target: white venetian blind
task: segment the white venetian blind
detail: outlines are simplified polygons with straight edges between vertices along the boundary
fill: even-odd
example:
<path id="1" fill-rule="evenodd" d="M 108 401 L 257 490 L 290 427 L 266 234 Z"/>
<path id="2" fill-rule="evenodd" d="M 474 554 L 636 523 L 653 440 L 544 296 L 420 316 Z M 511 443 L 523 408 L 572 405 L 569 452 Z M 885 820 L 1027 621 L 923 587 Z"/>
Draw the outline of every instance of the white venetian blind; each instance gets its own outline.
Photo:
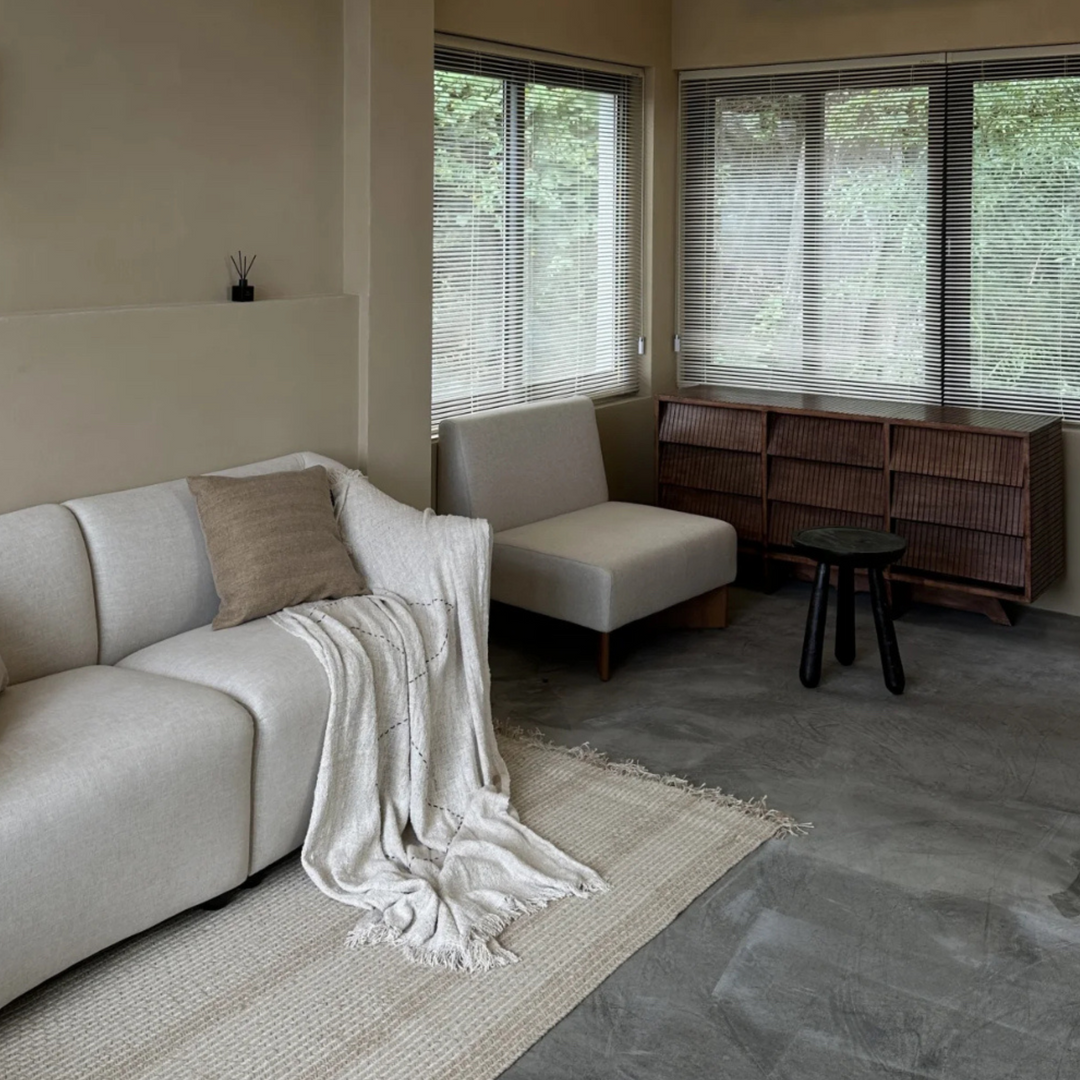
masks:
<path id="1" fill-rule="evenodd" d="M 878 66 L 738 73 L 690 73 L 681 80 L 680 384 L 702 383 L 931 402 L 940 400 L 940 259 L 944 64 L 917 59 L 907 63 Z"/>
<path id="2" fill-rule="evenodd" d="M 438 45 L 435 54 L 435 160 L 432 426 L 443 418 L 541 398 L 585 393 L 597 397 L 636 391 L 638 381 L 638 340 L 641 333 L 641 222 L 642 122 L 640 73 L 611 68 L 596 69 L 473 48 Z"/>
<path id="3" fill-rule="evenodd" d="M 946 400 L 951 404 L 1055 413 L 1080 420 L 1080 57 L 1019 57 L 953 64 L 949 71 L 945 380 Z"/>

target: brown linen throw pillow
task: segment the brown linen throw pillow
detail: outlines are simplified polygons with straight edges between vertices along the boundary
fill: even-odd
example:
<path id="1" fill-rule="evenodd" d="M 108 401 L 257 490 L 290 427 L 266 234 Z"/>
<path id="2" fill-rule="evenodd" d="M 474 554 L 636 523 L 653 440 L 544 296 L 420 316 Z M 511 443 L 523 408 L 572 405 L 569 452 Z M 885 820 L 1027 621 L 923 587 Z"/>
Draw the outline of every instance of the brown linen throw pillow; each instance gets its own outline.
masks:
<path id="1" fill-rule="evenodd" d="M 334 513 L 327 471 L 320 465 L 308 469 L 248 477 L 200 476 L 188 478 L 188 486 L 194 496 L 209 555 L 214 582 L 221 604 L 213 623 L 214 630 L 238 625 L 298 603 L 360 594 L 364 585 L 343 543 Z"/>

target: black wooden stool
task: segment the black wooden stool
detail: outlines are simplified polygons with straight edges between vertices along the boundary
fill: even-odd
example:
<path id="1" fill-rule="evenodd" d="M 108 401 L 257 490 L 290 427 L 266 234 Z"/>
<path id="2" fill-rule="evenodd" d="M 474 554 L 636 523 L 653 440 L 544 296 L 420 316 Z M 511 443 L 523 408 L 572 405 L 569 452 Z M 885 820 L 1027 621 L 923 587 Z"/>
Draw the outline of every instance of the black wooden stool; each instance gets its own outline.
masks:
<path id="1" fill-rule="evenodd" d="M 808 616 L 799 678 L 805 687 L 814 688 L 820 682 L 831 570 L 834 565 L 838 570 L 837 620 L 835 656 L 842 665 L 850 665 L 855 658 L 854 573 L 856 569 L 867 569 L 871 603 L 877 633 L 885 684 L 891 692 L 898 695 L 904 691 L 905 679 L 882 572 L 884 568 L 898 560 L 906 550 L 907 541 L 894 534 L 859 528 L 834 527 L 805 530 L 793 534 L 795 552 L 817 560 L 818 565 Z"/>

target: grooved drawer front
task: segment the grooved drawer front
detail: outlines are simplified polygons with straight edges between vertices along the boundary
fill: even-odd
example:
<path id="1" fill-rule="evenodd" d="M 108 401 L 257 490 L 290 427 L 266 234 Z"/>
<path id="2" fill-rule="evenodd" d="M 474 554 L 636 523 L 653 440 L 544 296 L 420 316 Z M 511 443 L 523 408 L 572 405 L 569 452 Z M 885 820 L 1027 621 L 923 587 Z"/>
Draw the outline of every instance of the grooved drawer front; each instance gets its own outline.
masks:
<path id="1" fill-rule="evenodd" d="M 700 406 L 669 402 L 663 406 L 660 421 L 659 441 L 723 449 L 747 451 L 761 453 L 761 415 L 759 411 Z"/>
<path id="2" fill-rule="evenodd" d="M 1009 586 L 1023 589 L 1025 582 L 1024 545 L 1022 538 L 911 521 L 896 520 L 893 531 L 908 540 L 908 549 L 898 566 L 907 571 L 917 573 L 921 571 Z"/>
<path id="3" fill-rule="evenodd" d="M 769 455 L 880 468 L 884 466 L 883 425 L 868 422 L 781 414 L 772 418 L 768 446 Z"/>
<path id="4" fill-rule="evenodd" d="M 885 476 L 884 471 L 845 465 L 802 461 L 785 458 L 775 458 L 770 461 L 768 499 L 792 503 L 812 504 L 819 507 L 881 515 L 885 512 Z"/>
<path id="5" fill-rule="evenodd" d="M 662 443 L 660 447 L 660 483 L 760 497 L 762 482 L 761 454 L 705 448 L 674 443 Z"/>
<path id="6" fill-rule="evenodd" d="M 769 542 L 773 547 L 792 548 L 792 534 L 803 529 L 842 526 L 883 530 L 884 521 L 882 516 L 780 502 L 770 504 L 769 515 Z"/>
<path id="7" fill-rule="evenodd" d="M 892 470 L 1018 487 L 1024 484 L 1023 439 L 1013 437 L 900 426 L 893 429 Z"/>
<path id="8" fill-rule="evenodd" d="M 764 539 L 763 516 L 761 499 L 665 484 L 660 487 L 659 503 L 664 508 L 716 518 L 730 523 L 736 530 L 740 542 L 762 543 Z"/>
<path id="9" fill-rule="evenodd" d="M 893 482 L 893 517 L 1015 536 L 1024 536 L 1023 503 L 1023 488 L 903 473 L 896 473 Z"/>

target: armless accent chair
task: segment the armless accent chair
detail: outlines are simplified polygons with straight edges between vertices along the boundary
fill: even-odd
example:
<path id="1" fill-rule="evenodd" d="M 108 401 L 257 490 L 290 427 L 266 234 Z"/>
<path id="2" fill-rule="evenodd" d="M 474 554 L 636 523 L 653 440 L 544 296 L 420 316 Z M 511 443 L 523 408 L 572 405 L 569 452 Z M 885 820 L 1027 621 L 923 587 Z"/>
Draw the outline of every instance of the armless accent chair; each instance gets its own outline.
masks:
<path id="1" fill-rule="evenodd" d="M 670 621 L 676 625 L 706 627 L 727 625 L 726 586 L 735 579 L 737 538 L 734 528 L 725 521 L 644 505 L 610 501 L 593 404 L 587 397 L 578 397 L 488 411 L 445 421 L 439 426 L 438 511 L 489 520 L 495 533 L 491 591 L 492 599 L 596 630 L 599 634 L 599 667 L 602 680 L 610 677 L 610 633 L 631 622 L 672 609 Z"/>

